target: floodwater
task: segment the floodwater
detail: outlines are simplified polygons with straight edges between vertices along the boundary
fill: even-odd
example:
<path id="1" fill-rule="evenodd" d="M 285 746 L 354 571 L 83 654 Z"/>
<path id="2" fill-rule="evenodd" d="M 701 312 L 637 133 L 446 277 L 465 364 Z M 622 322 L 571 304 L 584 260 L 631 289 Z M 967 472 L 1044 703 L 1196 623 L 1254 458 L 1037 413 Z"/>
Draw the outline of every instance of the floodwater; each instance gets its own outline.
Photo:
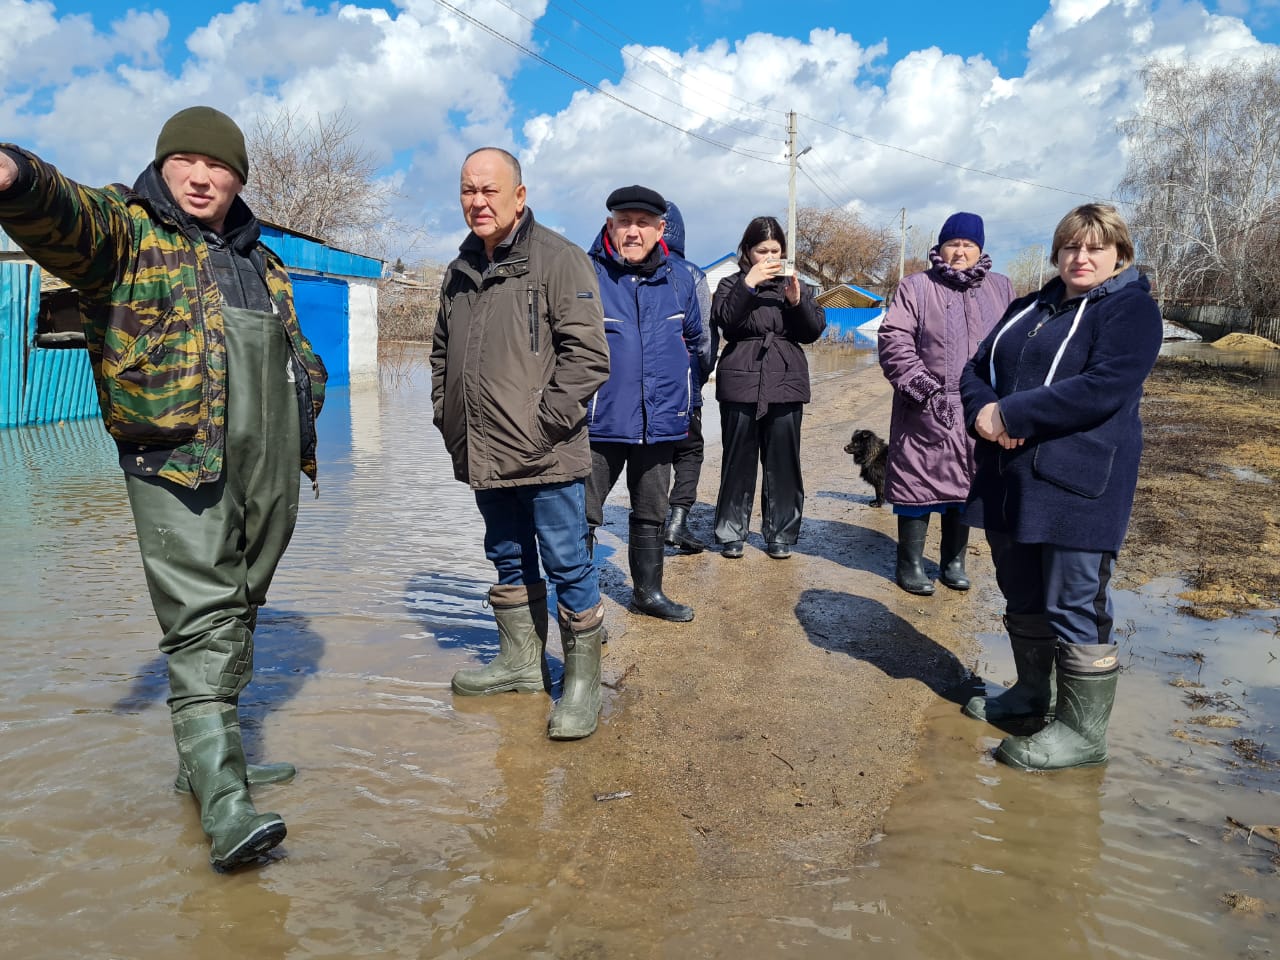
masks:
<path id="1" fill-rule="evenodd" d="M 1161 355 L 1191 358 L 1211 366 L 1242 371 L 1258 379 L 1251 387 L 1266 397 L 1280 397 L 1280 349 L 1229 349 L 1216 347 L 1203 341 L 1174 341 L 1165 343 L 1161 350 Z"/>
<path id="2" fill-rule="evenodd" d="M 119 473 L 97 422 L 0 431 L 0 608 L 7 677 L 0 698 L 0 956 L 33 960 L 416 957 L 994 957 L 1267 957 L 1280 955 L 1280 848 L 1231 826 L 1280 824 L 1276 743 L 1280 709 L 1280 610 L 1211 623 L 1178 615 L 1175 581 L 1116 596 L 1124 666 L 1108 767 L 1050 775 L 1018 774 L 991 761 L 994 729 L 959 717 L 953 704 L 938 701 L 912 781 L 888 813 L 883 834 L 856 863 L 797 885 L 646 886 L 642 903 L 627 878 L 583 892 L 559 866 L 582 852 L 576 826 L 598 806 L 574 789 L 573 746 L 544 741 L 542 698 L 507 698 L 502 708 L 451 699 L 447 680 L 457 667 L 494 651 L 492 619 L 483 602 L 490 579 L 472 495 L 453 479 L 430 419 L 424 370 L 404 361 L 385 385 L 332 391 L 321 425 L 321 499 L 303 501 L 298 532 L 259 623 L 257 673 L 243 704 L 250 756 L 298 763 L 296 782 L 256 792 L 259 808 L 283 813 L 291 833 L 269 865 L 227 876 L 212 873 L 193 803 L 170 789 L 175 763 L 164 699 L 166 682 Z M 1012 679 L 1007 646 L 987 635 L 977 671 L 995 683 Z M 866 352 L 815 357 L 815 377 L 853 376 L 869 364 Z M 709 404 L 708 435 L 719 436 Z"/>

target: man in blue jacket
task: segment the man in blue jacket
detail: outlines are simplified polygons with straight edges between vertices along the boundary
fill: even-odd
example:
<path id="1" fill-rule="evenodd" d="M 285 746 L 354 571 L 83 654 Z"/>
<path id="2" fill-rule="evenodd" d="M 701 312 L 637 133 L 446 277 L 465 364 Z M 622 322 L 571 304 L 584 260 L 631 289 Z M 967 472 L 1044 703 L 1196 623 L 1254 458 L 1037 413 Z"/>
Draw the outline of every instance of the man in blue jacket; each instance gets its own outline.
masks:
<path id="1" fill-rule="evenodd" d="M 668 599 L 662 588 L 664 541 L 673 454 L 677 442 L 687 438 L 694 394 L 700 389 L 697 354 L 702 334 L 702 317 L 692 274 L 670 255 L 663 239 L 667 203 L 659 193 L 641 185 L 617 188 L 606 200 L 610 215 L 590 250 L 599 283 L 610 356 L 610 376 L 592 400 L 587 413 L 593 466 L 587 481 L 587 521 L 592 530 L 603 522 L 603 503 L 625 467 L 631 502 L 628 554 L 633 583 L 632 605 L 639 613 L 682 623 L 693 619 L 693 609 Z"/>

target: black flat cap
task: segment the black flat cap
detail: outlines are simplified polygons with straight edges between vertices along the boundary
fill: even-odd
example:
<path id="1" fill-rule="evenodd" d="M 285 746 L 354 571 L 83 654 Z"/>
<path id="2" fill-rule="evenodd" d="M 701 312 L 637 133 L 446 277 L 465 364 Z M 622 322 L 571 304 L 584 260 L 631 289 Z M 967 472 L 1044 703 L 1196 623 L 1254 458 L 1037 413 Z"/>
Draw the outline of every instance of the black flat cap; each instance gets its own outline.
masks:
<path id="1" fill-rule="evenodd" d="M 666 201 L 658 192 L 640 185 L 632 185 L 615 189 L 609 196 L 606 203 L 607 209 L 611 211 L 634 209 L 642 210 L 664 218 L 666 214 Z"/>

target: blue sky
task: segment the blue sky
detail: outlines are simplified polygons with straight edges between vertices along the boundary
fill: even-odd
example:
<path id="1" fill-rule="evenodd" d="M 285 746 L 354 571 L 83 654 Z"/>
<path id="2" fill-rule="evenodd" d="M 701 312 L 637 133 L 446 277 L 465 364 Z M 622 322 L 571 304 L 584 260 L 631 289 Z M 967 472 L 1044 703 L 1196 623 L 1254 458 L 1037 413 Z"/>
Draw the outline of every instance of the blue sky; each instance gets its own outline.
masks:
<path id="1" fill-rule="evenodd" d="M 428 0 L 330 5 L 291 0 L 233 3 L 129 3 L 122 0 L 0 0 L 0 137 L 34 148 L 86 183 L 132 179 L 147 160 L 159 125 L 173 110 L 202 101 L 226 110 L 245 124 L 284 108 L 311 114 L 343 108 L 360 124 L 360 136 L 399 193 L 396 216 L 427 234 L 410 258 L 446 260 L 463 235 L 456 203 L 457 165 L 469 149 L 490 142 L 514 149 L 524 161 L 531 204 L 539 218 L 586 246 L 603 219 L 603 197 L 619 183 L 646 182 L 679 202 L 687 220 L 690 257 L 704 263 L 731 249 L 751 216 L 786 211 L 785 114 L 800 113 L 801 204 L 849 206 L 873 224 L 895 227 L 905 208 L 913 244 L 923 247 L 949 211 L 974 209 L 987 219 L 988 248 L 998 263 L 1031 244 L 1044 242 L 1059 216 L 1078 201 L 1111 197 L 1124 169 L 1125 146 L 1115 126 L 1141 102 L 1140 66 L 1152 56 L 1207 64 L 1269 55 L 1280 40 L 1280 0 L 1025 0 L 976 4 L 656 0 L 631 6 L 588 0 Z M 399 254 L 392 236 L 379 253 Z"/>

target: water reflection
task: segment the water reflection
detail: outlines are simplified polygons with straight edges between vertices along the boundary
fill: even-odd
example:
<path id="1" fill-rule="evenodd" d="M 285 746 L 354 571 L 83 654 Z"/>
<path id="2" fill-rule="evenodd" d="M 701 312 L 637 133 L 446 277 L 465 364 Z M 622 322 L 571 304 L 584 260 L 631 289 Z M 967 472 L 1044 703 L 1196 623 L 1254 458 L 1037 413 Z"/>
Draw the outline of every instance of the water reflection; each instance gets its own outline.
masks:
<path id="1" fill-rule="evenodd" d="M 298 780 L 259 792 L 260 808 L 280 811 L 290 827 L 277 864 L 230 878 L 212 874 L 192 801 L 171 791 L 174 768 L 163 669 L 122 485 L 107 440 L 94 422 L 0 431 L 0 530 L 7 590 L 0 592 L 7 679 L 0 705 L 0 901 L 8 953 L 21 958 L 224 959 L 229 953 L 268 957 L 878 957 L 1101 956 L 1265 956 L 1278 950 L 1268 915 L 1280 901 L 1272 849 L 1226 823 L 1275 824 L 1280 677 L 1277 611 L 1214 624 L 1178 616 L 1175 582 L 1116 596 L 1126 668 L 1112 726 L 1112 763 L 1101 770 L 1021 775 L 991 761 L 996 730 L 960 717 L 956 704 L 941 697 L 912 783 L 887 815 L 884 836 L 860 861 L 789 886 L 761 876 L 698 882 L 697 855 L 679 836 L 613 836 L 575 752 L 542 736 L 550 699 L 542 695 L 453 701 L 447 683 L 454 670 L 493 653 L 492 618 L 483 601 L 492 577 L 471 492 L 456 482 L 430 422 L 426 379 L 410 377 L 392 389 L 334 390 L 321 422 L 321 499 L 304 498 L 297 533 L 261 617 L 256 676 L 245 701 L 256 755 L 298 763 Z M 835 621 L 873 626 L 897 614 L 849 593 L 797 591 L 798 613 L 808 627 Z M 816 517 L 810 550 L 851 570 L 892 574 L 891 540 L 858 557 L 842 555 L 840 521 Z M 904 668 L 943 695 L 963 669 L 922 631 Z M 814 352 L 815 377 L 875 375 L 873 350 L 834 357 Z M 831 651 L 902 671 L 863 629 L 855 645 L 827 636 Z M 610 866 L 612 843 L 653 851 L 644 875 L 622 876 Z M 1012 680 L 1006 643 L 992 634 L 978 670 L 995 682 Z M 1228 891 L 1256 897 L 1270 905 L 1256 918 L 1230 912 L 1219 900 Z M 710 389 L 707 435 L 718 436 Z M 1262 761 L 1248 759 L 1242 740 L 1259 746 Z M 1238 726 L 1211 726 L 1205 716 L 1223 716 Z M 626 749 L 602 740 L 591 749 Z"/>
<path id="2" fill-rule="evenodd" d="M 1167 342 L 1161 349 L 1161 356 L 1190 358 L 1214 367 L 1241 370 L 1259 378 L 1256 384 L 1250 384 L 1261 396 L 1274 397 L 1280 396 L 1280 350 L 1275 349 L 1253 350 L 1237 350 L 1220 348 L 1204 342 Z"/>

